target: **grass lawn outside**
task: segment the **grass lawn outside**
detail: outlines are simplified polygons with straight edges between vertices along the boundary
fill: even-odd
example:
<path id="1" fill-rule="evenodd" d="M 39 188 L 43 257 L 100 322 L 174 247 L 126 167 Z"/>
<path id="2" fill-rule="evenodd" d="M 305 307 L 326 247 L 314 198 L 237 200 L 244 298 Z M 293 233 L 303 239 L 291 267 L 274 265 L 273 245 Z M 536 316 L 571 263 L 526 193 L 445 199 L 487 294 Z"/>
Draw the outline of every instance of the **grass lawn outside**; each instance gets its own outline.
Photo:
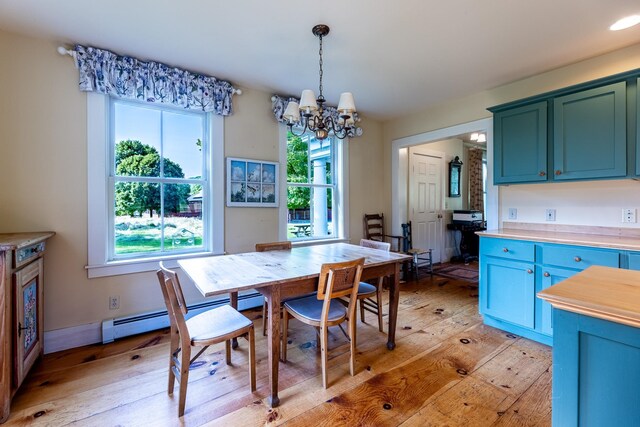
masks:
<path id="1" fill-rule="evenodd" d="M 165 217 L 164 233 L 161 232 L 161 223 L 160 218 L 118 216 L 115 222 L 115 252 L 119 255 L 123 254 L 161 252 L 161 241 L 164 240 L 164 252 L 168 252 L 203 248 L 203 227 L 201 218 Z"/>

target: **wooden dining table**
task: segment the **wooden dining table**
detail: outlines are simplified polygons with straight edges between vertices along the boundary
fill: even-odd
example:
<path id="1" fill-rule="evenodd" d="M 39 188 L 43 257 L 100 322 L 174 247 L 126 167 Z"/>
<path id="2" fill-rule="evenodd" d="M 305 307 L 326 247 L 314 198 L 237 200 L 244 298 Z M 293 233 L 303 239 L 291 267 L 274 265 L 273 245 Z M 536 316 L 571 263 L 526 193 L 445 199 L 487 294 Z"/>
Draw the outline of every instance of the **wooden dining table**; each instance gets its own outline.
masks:
<path id="1" fill-rule="evenodd" d="M 389 252 L 343 243 L 335 243 L 310 246 L 298 247 L 288 250 L 246 253 L 185 259 L 178 261 L 179 266 L 193 281 L 201 293 L 206 297 L 230 293 L 231 305 L 237 308 L 237 292 L 255 289 L 266 298 L 268 310 L 268 357 L 270 394 L 268 400 L 271 407 L 279 406 L 278 389 L 278 374 L 280 354 L 280 308 L 282 299 L 316 291 L 321 264 L 366 258 L 361 280 L 366 280 L 381 277 L 389 277 L 389 315 L 387 348 L 392 351 L 395 347 L 395 335 L 398 307 L 400 266 L 412 258 L 407 255 Z"/>

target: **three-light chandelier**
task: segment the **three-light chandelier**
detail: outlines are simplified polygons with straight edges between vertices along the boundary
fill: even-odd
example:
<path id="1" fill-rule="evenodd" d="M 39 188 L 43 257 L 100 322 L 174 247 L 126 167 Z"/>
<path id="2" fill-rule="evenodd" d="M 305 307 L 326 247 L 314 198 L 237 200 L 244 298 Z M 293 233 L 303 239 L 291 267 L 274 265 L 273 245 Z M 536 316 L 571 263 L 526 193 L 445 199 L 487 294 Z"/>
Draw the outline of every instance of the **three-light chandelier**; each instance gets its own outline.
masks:
<path id="1" fill-rule="evenodd" d="M 355 125 L 354 114 L 356 110 L 353 95 L 349 92 L 342 93 L 339 100 L 337 121 L 332 116 L 324 114 L 324 105 L 326 101 L 323 95 L 323 38 L 329 34 L 330 28 L 326 25 L 321 24 L 313 27 L 312 33 L 319 38 L 319 95 L 316 100 L 313 90 L 303 90 L 299 104 L 293 101 L 289 102 L 283 115 L 286 120 L 289 131 L 295 135 L 300 136 L 308 131 L 314 132 L 316 139 L 323 140 L 328 137 L 330 131 L 339 139 L 355 136 Z M 298 134 L 293 132 L 293 127 L 298 124 L 303 128 L 302 133 Z"/>

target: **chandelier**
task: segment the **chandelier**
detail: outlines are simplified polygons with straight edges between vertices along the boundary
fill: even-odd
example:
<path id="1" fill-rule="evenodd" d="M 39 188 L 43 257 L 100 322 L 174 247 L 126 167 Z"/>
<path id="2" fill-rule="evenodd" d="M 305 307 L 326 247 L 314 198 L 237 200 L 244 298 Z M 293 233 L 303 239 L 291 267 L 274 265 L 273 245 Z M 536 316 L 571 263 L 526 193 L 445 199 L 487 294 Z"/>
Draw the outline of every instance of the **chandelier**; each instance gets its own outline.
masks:
<path id="1" fill-rule="evenodd" d="M 324 105 L 326 101 L 323 95 L 323 43 L 323 38 L 329 34 L 330 28 L 326 25 L 319 24 L 313 27 L 312 33 L 319 38 L 319 95 L 316 100 L 313 90 L 303 90 L 299 104 L 293 101 L 289 102 L 283 115 L 287 123 L 290 132 L 297 136 L 301 136 L 308 131 L 314 132 L 316 139 L 323 140 L 328 137 L 330 131 L 339 139 L 355 136 L 355 125 L 354 114 L 356 110 L 353 95 L 349 92 L 341 93 L 338 108 L 338 119 L 329 115 L 324 116 Z M 293 133 L 293 126 L 298 123 L 304 128 L 301 134 Z"/>

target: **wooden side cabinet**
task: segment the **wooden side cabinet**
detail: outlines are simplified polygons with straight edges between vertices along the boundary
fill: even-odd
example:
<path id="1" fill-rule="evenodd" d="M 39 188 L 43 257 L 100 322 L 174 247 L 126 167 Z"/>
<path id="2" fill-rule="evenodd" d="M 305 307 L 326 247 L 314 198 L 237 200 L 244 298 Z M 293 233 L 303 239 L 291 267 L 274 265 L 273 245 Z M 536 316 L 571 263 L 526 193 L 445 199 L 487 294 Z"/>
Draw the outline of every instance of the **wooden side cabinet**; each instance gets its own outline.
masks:
<path id="1" fill-rule="evenodd" d="M 55 234 L 50 232 L 43 233 L 26 233 L 0 234 L 0 423 L 5 421 L 9 416 L 11 399 L 23 381 L 30 369 L 43 353 L 44 348 L 43 307 L 43 257 L 45 249 L 45 241 Z"/>

